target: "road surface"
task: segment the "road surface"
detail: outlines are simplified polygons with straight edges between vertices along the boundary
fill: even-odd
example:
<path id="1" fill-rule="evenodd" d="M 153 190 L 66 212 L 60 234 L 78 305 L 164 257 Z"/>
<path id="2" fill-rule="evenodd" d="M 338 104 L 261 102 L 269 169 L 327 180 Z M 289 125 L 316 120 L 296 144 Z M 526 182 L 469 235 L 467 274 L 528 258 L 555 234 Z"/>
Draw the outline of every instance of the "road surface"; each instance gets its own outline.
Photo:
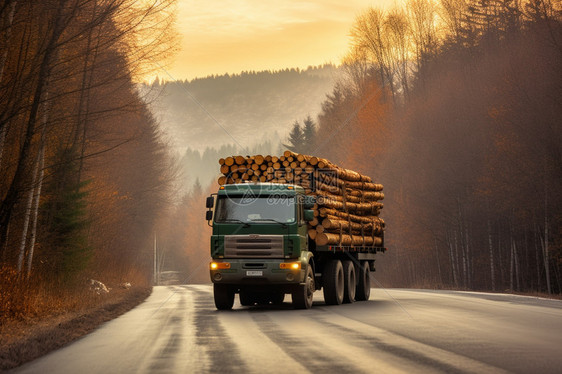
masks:
<path id="1" fill-rule="evenodd" d="M 338 306 L 325 306 L 321 292 L 314 293 L 315 302 L 312 310 L 292 310 L 289 294 L 281 307 L 241 307 L 236 300 L 234 311 L 216 311 L 213 303 L 212 288 L 206 285 L 156 286 L 151 296 L 140 306 L 66 347 L 16 369 L 14 373 L 225 373 L 229 372 L 250 373 L 458 373 L 562 373 L 562 301 L 507 295 L 459 292 L 389 289 L 372 289 L 370 301 Z"/>

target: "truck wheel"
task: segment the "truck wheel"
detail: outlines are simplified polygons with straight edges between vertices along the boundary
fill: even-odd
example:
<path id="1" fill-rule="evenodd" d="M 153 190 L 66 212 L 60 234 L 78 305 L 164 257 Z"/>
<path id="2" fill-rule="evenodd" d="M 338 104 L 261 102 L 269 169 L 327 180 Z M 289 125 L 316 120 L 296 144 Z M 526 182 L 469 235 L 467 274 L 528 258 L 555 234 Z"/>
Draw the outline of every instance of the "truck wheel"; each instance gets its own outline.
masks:
<path id="1" fill-rule="evenodd" d="M 338 305 L 342 303 L 344 294 L 344 283 L 345 285 L 343 268 L 342 264 L 340 260 L 331 260 L 326 266 L 324 270 L 323 278 L 324 290 L 324 297 L 326 304 L 333 305 Z"/>
<path id="2" fill-rule="evenodd" d="M 232 309 L 234 302 L 234 290 L 227 286 L 229 285 L 219 284 L 214 283 L 214 297 L 215 305 L 218 310 L 228 310 Z"/>
<path id="3" fill-rule="evenodd" d="M 297 290 L 292 293 L 292 301 L 295 309 L 310 309 L 312 305 L 313 301 L 313 294 L 315 290 L 314 279 L 314 275 L 312 270 L 312 266 L 310 264 L 307 266 L 307 270 L 305 280 L 305 284 L 301 285 L 298 285 Z"/>
<path id="4" fill-rule="evenodd" d="M 357 285 L 356 296 L 356 300 L 361 301 L 369 300 L 370 296 L 370 270 L 369 265 L 367 261 L 362 261 L 359 272 L 359 280 Z"/>
<path id="5" fill-rule="evenodd" d="M 253 306 L 255 303 L 255 299 L 252 293 L 244 290 L 240 290 L 239 297 L 241 306 Z"/>
<path id="6" fill-rule="evenodd" d="M 343 303 L 352 303 L 355 301 L 356 293 L 356 276 L 355 269 L 354 265 L 352 261 L 347 260 L 343 262 L 344 284 L 344 292 Z"/>

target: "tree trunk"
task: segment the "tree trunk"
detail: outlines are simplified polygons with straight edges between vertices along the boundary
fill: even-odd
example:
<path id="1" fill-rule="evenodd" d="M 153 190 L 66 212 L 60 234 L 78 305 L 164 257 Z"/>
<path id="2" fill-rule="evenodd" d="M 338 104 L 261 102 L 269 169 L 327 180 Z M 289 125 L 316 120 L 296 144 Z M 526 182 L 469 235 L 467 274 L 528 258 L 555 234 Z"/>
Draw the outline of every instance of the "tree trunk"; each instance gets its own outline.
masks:
<path id="1" fill-rule="evenodd" d="M 37 177 L 39 164 L 39 160 L 37 160 L 34 167 L 31 185 L 34 186 L 29 189 L 26 205 L 24 216 L 24 220 L 22 229 L 22 233 L 19 248 L 19 252 L 17 265 L 17 269 L 18 273 L 21 273 L 23 266 L 23 261 L 25 257 L 25 251 L 27 239 L 28 230 L 31 214 L 33 204 L 33 200 L 35 189 L 34 185 L 35 185 Z"/>
<path id="2" fill-rule="evenodd" d="M 541 275 L 540 277 L 541 262 L 539 258 L 539 247 L 538 242 L 540 241 L 539 228 L 536 222 L 536 216 L 535 218 L 535 231 L 534 229 L 535 235 L 534 245 L 535 247 L 535 258 L 536 272 L 537 286 L 537 290 L 540 291 L 541 289 Z"/>
<path id="3" fill-rule="evenodd" d="M 48 88 L 46 88 L 45 99 L 43 107 L 43 114 L 41 138 L 40 145 L 38 165 L 39 174 L 38 179 L 34 185 L 36 184 L 36 192 L 34 195 L 32 223 L 31 235 L 30 237 L 27 264 L 27 278 L 29 279 L 31 273 L 34 250 L 37 234 L 37 227 L 39 206 L 41 195 L 44 176 L 44 162 L 45 154 L 46 132 L 49 116 L 48 96 L 49 96 Z"/>
<path id="4" fill-rule="evenodd" d="M 10 10 L 8 14 L 8 18 L 6 28 L 5 42 L 4 49 L 0 58 L 0 87 L 1 85 L 4 71 L 7 60 L 9 47 L 11 38 L 12 28 L 15 10 L 17 4 L 17 0 L 13 0 Z M 2 163 L 4 146 L 6 137 L 7 127 L 5 123 L 0 123 L 0 169 L 2 165 Z"/>
<path id="5" fill-rule="evenodd" d="M 12 27 L 15 11 L 18 0 L 12 0 L 11 6 L 7 16 L 7 23 L 5 27 L 6 33 L 4 37 L 4 41 L 5 45 L 3 46 L 4 50 L 0 58 L 0 83 L 2 82 L 3 74 L 7 60 L 9 47 L 12 31 Z M 0 148 L 0 156 L 1 154 L 1 146 Z"/>
<path id="6" fill-rule="evenodd" d="M 27 264 L 27 278 L 29 279 L 31 273 L 33 257 L 34 253 L 34 246 L 36 241 L 37 233 L 37 226 L 38 218 L 39 204 L 41 196 L 42 186 L 44 174 L 44 143 L 42 143 L 40 153 L 39 174 L 39 178 L 37 187 L 37 191 L 34 198 L 31 236 L 30 239 L 28 255 Z"/>
<path id="7" fill-rule="evenodd" d="M 439 253 L 439 248 L 437 243 L 437 239 L 438 238 L 434 237 L 435 248 L 436 258 L 438 270 L 438 278 L 441 286 L 443 283 L 442 274 L 440 262 Z"/>
<path id="8" fill-rule="evenodd" d="M 487 221 L 488 235 L 489 254 L 490 264 L 491 286 L 491 291 L 495 291 L 496 287 L 495 282 L 494 261 L 493 250 L 492 240 L 491 225 L 489 217 Z"/>
<path id="9" fill-rule="evenodd" d="M 63 13 L 64 6 L 67 0 L 60 0 L 55 19 L 55 23 L 53 31 L 49 38 L 38 74 L 37 85 L 34 92 L 22 146 L 13 179 L 9 184 L 8 190 L 3 200 L 0 205 L 0 227 L 7 227 L 11 219 L 14 207 L 20 197 L 26 174 L 27 160 L 33 137 L 35 133 L 37 117 L 42 100 L 44 91 L 50 77 L 50 73 L 53 61 L 56 51 L 56 45 L 65 27 Z M 0 241 L 1 246 L 6 240 L 6 232 L 4 229 Z"/>

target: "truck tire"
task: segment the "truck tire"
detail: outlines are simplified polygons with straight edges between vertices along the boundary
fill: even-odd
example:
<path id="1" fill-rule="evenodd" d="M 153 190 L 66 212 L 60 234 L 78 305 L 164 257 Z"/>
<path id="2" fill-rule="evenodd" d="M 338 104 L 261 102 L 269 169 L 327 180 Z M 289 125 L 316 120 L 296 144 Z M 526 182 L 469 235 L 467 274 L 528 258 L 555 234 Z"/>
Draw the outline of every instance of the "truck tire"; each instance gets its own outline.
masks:
<path id="1" fill-rule="evenodd" d="M 229 285 L 219 284 L 214 283 L 214 297 L 215 305 L 218 310 L 228 310 L 232 309 L 234 302 L 234 290 L 227 286 Z"/>
<path id="2" fill-rule="evenodd" d="M 340 260 L 332 260 L 326 264 L 323 276 L 324 293 L 324 297 L 326 304 L 333 305 L 338 305 L 343 302 L 344 290 L 344 285 L 345 285 L 343 268 L 342 264 Z"/>
<path id="3" fill-rule="evenodd" d="M 357 286 L 355 267 L 352 261 L 348 260 L 343 261 L 344 285 L 344 292 L 343 303 L 352 303 L 355 301 L 356 293 L 356 284 Z"/>
<path id="4" fill-rule="evenodd" d="M 253 293 L 244 290 L 240 290 L 239 297 L 241 306 L 253 306 L 255 303 L 255 299 Z"/>
<path id="5" fill-rule="evenodd" d="M 356 293 L 356 301 L 362 301 L 369 300 L 370 296 L 370 269 L 368 261 L 363 261 L 360 267 L 358 276 L 359 276 Z"/>
<path id="6" fill-rule="evenodd" d="M 313 294 L 315 290 L 314 275 L 312 269 L 312 265 L 308 264 L 305 279 L 305 284 L 301 285 L 298 285 L 297 289 L 292 293 L 292 302 L 295 309 L 311 309 L 313 302 Z"/>

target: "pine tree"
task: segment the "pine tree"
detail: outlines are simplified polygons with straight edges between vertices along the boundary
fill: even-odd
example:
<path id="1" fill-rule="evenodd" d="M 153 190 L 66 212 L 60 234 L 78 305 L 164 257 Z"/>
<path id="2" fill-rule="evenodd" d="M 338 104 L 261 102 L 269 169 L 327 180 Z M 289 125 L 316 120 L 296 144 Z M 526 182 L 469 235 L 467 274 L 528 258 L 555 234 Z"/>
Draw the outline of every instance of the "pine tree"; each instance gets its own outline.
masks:
<path id="1" fill-rule="evenodd" d="M 303 129 L 303 134 L 304 142 L 305 146 L 309 149 L 313 147 L 314 147 L 315 143 L 316 135 L 316 126 L 310 115 L 309 115 L 304 119 L 303 124 L 304 124 Z"/>
<path id="2" fill-rule="evenodd" d="M 289 143 L 287 144 L 283 144 L 286 148 L 294 152 L 301 153 L 305 148 L 306 144 L 303 130 L 300 125 L 298 121 L 295 121 L 294 123 L 288 139 Z"/>

